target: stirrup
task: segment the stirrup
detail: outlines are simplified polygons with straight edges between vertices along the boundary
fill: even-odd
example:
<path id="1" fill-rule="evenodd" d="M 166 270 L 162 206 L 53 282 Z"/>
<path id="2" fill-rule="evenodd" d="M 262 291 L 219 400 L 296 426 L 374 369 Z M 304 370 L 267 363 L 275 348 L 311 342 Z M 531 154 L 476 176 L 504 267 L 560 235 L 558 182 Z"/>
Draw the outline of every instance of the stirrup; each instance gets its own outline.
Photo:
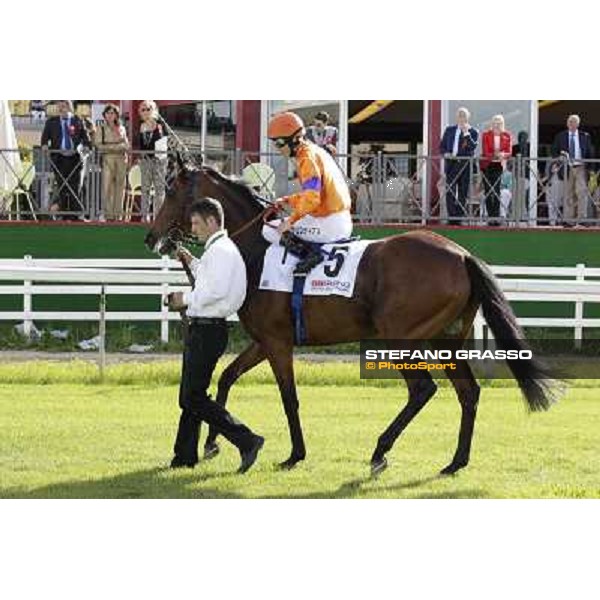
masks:
<path id="1" fill-rule="evenodd" d="M 289 252 L 300 259 L 293 272 L 293 275 L 299 277 L 305 277 L 310 271 L 324 260 L 324 257 L 320 250 L 314 248 L 310 243 L 303 240 L 291 232 L 285 232 L 281 237 L 280 243 L 286 250 L 286 254 Z"/>
<path id="2" fill-rule="evenodd" d="M 296 277 L 306 277 L 311 270 L 322 262 L 323 262 L 324 258 L 320 251 L 314 251 L 304 259 L 298 262 L 292 274 Z"/>
<path id="3" fill-rule="evenodd" d="M 288 231 L 282 234 L 280 240 L 280 244 L 290 253 L 302 260 L 307 258 L 310 256 L 312 249 L 309 245 L 293 233 Z"/>

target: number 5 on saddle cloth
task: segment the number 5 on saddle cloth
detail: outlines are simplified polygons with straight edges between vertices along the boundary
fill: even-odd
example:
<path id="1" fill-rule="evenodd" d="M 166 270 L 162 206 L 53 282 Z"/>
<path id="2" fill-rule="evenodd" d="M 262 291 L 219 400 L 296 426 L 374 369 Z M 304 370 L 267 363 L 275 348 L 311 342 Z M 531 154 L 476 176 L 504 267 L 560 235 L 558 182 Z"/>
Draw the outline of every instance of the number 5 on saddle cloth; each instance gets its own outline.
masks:
<path id="1" fill-rule="evenodd" d="M 295 345 L 306 344 L 307 337 L 303 313 L 303 295 L 337 295 L 352 297 L 357 268 L 363 253 L 370 241 L 361 241 L 358 236 L 327 243 L 319 243 L 302 240 L 287 231 L 281 237 L 280 244 L 274 244 L 266 251 L 260 285 L 260 289 L 291 292 L 291 302 Z M 300 261 L 288 260 L 288 253 Z"/>

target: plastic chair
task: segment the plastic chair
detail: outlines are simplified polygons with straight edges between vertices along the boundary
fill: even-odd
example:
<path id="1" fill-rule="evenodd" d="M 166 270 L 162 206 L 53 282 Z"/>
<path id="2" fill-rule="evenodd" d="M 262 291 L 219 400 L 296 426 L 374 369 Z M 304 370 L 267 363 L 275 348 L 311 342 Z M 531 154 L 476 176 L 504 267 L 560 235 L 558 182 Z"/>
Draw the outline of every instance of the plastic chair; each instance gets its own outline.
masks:
<path id="1" fill-rule="evenodd" d="M 252 163 L 246 166 L 242 172 L 242 177 L 243 181 L 258 193 L 262 195 L 267 195 L 271 198 L 274 198 L 275 180 L 275 172 L 268 164 L 260 163 Z"/>
<path id="2" fill-rule="evenodd" d="M 17 220 L 20 220 L 20 197 L 25 196 L 29 210 L 34 220 L 37 220 L 31 193 L 31 188 L 34 182 L 36 173 L 34 164 L 27 161 L 21 161 L 21 168 L 14 173 L 18 179 L 13 189 L 5 191 L 4 196 L 4 202 L 0 203 L 4 205 L 4 210 L 9 213 L 8 219 L 12 221 L 12 215 L 10 212 L 15 201 L 17 206 Z"/>
<path id="3" fill-rule="evenodd" d="M 136 195 L 141 197 L 141 171 L 140 167 L 137 163 L 129 170 L 128 177 L 128 190 L 126 198 L 125 217 L 125 221 L 131 221 L 133 210 L 134 202 Z"/>

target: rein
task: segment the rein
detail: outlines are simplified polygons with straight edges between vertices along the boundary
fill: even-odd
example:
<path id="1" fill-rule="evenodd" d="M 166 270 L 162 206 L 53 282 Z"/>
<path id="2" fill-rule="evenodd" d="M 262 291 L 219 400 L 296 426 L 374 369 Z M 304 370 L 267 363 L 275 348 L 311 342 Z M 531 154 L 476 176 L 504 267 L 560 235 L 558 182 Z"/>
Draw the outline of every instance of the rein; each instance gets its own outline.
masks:
<path id="1" fill-rule="evenodd" d="M 275 228 L 275 226 L 269 223 L 267 219 L 274 214 L 276 214 L 282 209 L 276 205 L 270 205 L 262 210 L 260 213 L 245 224 L 239 228 L 228 237 L 234 238 L 240 235 L 246 231 L 260 220 L 262 220 L 264 224 L 270 227 Z"/>

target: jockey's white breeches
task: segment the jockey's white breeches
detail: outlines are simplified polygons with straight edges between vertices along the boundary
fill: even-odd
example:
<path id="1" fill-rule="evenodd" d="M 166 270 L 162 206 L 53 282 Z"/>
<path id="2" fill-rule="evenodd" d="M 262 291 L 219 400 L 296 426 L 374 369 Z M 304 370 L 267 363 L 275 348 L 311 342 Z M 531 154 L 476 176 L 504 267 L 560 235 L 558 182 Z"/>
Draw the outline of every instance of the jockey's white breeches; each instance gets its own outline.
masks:
<path id="1" fill-rule="evenodd" d="M 352 233 L 353 226 L 351 216 L 349 211 L 344 210 L 324 217 L 315 217 L 311 215 L 307 215 L 297 221 L 292 227 L 291 231 L 300 238 L 307 241 L 320 243 L 333 242 L 350 237 Z M 264 224 L 262 231 L 263 237 L 268 241 L 272 243 L 278 243 L 281 236 L 274 228 Z M 269 222 L 272 226 L 278 226 L 282 220 L 277 219 Z"/>

